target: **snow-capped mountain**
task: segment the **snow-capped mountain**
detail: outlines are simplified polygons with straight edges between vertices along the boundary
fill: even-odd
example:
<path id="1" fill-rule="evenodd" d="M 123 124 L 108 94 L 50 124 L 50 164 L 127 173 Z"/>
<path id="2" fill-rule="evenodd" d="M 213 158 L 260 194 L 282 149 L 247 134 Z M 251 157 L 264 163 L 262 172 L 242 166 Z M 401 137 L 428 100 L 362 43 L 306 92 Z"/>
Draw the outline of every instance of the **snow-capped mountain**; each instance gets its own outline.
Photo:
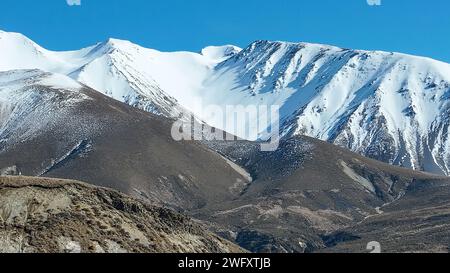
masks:
<path id="1" fill-rule="evenodd" d="M 206 74 L 218 63 L 231 56 L 240 49 L 232 46 L 214 47 L 205 48 L 202 54 L 187 52 L 166 53 L 144 48 L 127 41 L 112 39 L 77 51 L 61 52 L 56 52 L 44 49 L 23 35 L 16 33 L 0 32 L 0 71 L 4 71 L 16 69 L 37 69 L 66 75 L 113 98 L 147 111 L 171 117 L 186 111 L 177 100 L 188 102 L 193 92 L 199 89 Z"/>
<path id="2" fill-rule="evenodd" d="M 213 104 L 224 109 L 226 105 L 279 105 L 283 135 L 303 134 L 332 142 L 367 156 L 398 165 L 439 173 L 450 174 L 449 106 L 450 92 L 450 65 L 431 59 L 390 52 L 352 50 L 317 44 L 258 41 L 242 50 L 233 46 L 207 47 L 199 53 L 183 52 L 161 52 L 141 47 L 130 42 L 112 39 L 78 51 L 64 52 L 55 52 L 44 49 L 20 34 L 0 32 L 0 70 L 36 68 L 66 75 L 113 98 L 148 111 L 167 116 L 176 116 L 188 110 L 207 123 L 243 137 L 253 135 L 261 139 L 268 137 L 261 129 L 251 125 L 261 117 L 253 112 L 245 121 L 252 132 L 246 134 L 224 125 L 222 117 L 211 116 L 198 106 L 198 97 L 204 106 Z"/>
<path id="3" fill-rule="evenodd" d="M 216 67 L 218 77 L 213 79 L 212 85 L 225 87 L 219 93 L 235 90 L 232 99 L 239 93 L 242 97 L 254 95 L 254 101 L 281 105 L 281 116 L 283 120 L 283 134 L 302 134 L 329 141 L 367 156 L 398 165 L 440 173 L 450 174 L 450 144 L 448 127 L 450 122 L 450 65 L 426 58 L 396 53 L 359 51 L 321 45 L 260 41 L 254 43 L 237 55 Z"/>

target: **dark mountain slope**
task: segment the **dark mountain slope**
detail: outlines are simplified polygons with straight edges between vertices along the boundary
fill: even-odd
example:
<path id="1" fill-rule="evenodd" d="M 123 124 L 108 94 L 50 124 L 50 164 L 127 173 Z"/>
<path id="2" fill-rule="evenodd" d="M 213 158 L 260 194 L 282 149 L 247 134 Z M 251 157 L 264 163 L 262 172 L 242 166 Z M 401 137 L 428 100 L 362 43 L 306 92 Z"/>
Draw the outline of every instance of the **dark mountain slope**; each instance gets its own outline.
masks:
<path id="1" fill-rule="evenodd" d="M 74 90 L 64 87 L 69 83 L 59 82 L 63 87 L 48 86 L 45 81 L 53 75 L 37 71 L 16 71 L 3 73 L 0 77 L 6 82 L 0 92 L 9 99 L 12 110 L 0 132 L 0 171 L 32 176 L 43 176 L 74 179 L 116 189 L 126 193 L 161 202 L 185 209 L 200 207 L 213 200 L 218 201 L 234 197 L 227 189 L 237 181 L 246 180 L 238 173 L 220 156 L 194 142 L 177 142 L 172 139 L 170 132 L 172 121 L 145 112 L 119 102 L 83 86 Z M 15 76 L 15 81 L 9 80 Z"/>
<path id="2" fill-rule="evenodd" d="M 327 235 L 357 224 L 365 219 L 379 214 L 385 208 L 406 200 L 418 185 L 427 188 L 435 183 L 448 186 L 450 179 L 430 174 L 399 168 L 363 157 L 346 150 L 318 140 L 306 137 L 295 137 L 282 142 L 278 150 L 270 153 L 260 152 L 258 144 L 246 142 L 222 142 L 208 143 L 211 147 L 246 168 L 255 179 L 242 190 L 240 198 L 199 211 L 197 217 L 211 220 L 222 225 L 216 229 L 227 238 L 236 240 L 239 244 L 253 251 L 315 251 L 328 246 Z M 431 191 L 436 194 L 440 190 L 432 186 Z M 408 209 L 405 204 L 402 209 Z M 372 230 L 369 225 L 366 230 Z M 411 208 L 416 207 L 411 203 Z"/>
<path id="3" fill-rule="evenodd" d="M 328 248 L 321 251 L 332 252 L 361 252 L 365 250 L 367 242 L 376 241 L 380 243 L 382 252 L 444 252 L 448 253 L 450 249 L 450 186 L 449 181 L 437 180 L 422 183 L 418 181 L 411 183 L 404 197 L 379 209 L 379 214 L 367 218 L 360 222 L 338 232 L 332 233 L 325 237 Z"/>

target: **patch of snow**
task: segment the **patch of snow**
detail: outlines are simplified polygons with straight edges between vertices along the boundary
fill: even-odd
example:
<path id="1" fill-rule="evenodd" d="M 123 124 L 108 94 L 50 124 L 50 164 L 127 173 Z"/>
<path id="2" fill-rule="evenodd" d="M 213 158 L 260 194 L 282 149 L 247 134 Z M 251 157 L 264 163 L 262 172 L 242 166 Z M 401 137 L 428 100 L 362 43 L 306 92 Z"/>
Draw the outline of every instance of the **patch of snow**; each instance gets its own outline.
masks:
<path id="1" fill-rule="evenodd" d="M 376 191 L 375 187 L 374 186 L 370 181 L 363 177 L 359 175 L 352 169 L 343 161 L 340 162 L 340 163 L 343 169 L 343 172 L 350 178 L 354 181 L 358 183 L 365 188 L 365 189 L 374 194 Z"/>
<path id="2" fill-rule="evenodd" d="M 202 48 L 201 54 L 217 63 L 219 63 L 239 53 L 242 49 L 238 47 L 231 45 L 226 45 L 224 46 L 209 46 L 203 49 Z"/>
<path id="3" fill-rule="evenodd" d="M 83 87 L 82 86 L 79 82 L 78 82 L 64 75 L 58 74 L 53 74 L 48 77 L 46 77 L 39 82 L 39 84 L 40 84 L 54 88 L 59 89 L 70 89 L 77 90 Z"/>

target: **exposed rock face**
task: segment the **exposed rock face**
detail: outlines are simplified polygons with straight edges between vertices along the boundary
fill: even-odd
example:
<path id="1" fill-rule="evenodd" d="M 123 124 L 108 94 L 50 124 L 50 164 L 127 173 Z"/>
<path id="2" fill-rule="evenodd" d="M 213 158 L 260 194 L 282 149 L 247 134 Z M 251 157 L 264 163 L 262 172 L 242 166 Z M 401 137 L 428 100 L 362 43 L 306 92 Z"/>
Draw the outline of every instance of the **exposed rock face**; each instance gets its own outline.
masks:
<path id="1" fill-rule="evenodd" d="M 126 196 L 115 191 L 86 185 L 75 181 L 65 180 L 22 177 L 0 177 L 0 252 L 14 253 L 31 252 L 47 253 L 72 252 L 70 253 L 85 252 L 132 253 L 137 252 L 242 252 L 241 248 L 207 231 L 199 224 L 186 217 L 167 209 L 151 205 Z"/>

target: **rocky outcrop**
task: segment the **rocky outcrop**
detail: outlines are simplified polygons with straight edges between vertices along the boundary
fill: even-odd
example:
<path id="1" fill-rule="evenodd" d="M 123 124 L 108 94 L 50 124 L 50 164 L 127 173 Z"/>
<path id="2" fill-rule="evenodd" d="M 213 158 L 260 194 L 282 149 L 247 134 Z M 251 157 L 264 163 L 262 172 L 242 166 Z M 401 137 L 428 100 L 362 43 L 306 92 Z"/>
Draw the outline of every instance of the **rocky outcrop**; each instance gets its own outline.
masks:
<path id="1" fill-rule="evenodd" d="M 118 253 L 189 252 L 243 252 L 241 248 L 207 231 L 199 224 L 189 218 L 176 213 L 170 210 L 139 201 L 112 190 L 87 185 L 76 181 L 55 179 L 20 177 L 0 177 L 0 252 L 13 253 L 27 253 L 31 252 L 56 253 L 64 252 L 75 253 L 81 252 Z"/>

